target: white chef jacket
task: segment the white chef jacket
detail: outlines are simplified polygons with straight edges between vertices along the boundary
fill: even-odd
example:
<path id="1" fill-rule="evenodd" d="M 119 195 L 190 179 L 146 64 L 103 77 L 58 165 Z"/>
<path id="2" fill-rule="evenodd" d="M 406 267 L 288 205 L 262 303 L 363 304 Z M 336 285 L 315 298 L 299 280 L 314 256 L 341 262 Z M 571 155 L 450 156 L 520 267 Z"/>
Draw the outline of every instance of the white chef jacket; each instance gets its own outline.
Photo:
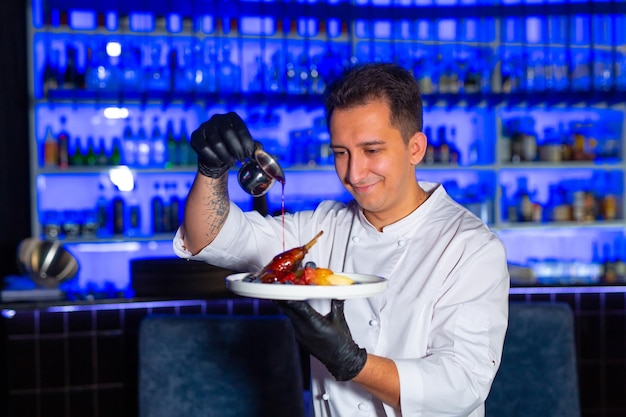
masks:
<path id="1" fill-rule="evenodd" d="M 345 300 L 345 316 L 355 342 L 369 353 L 393 359 L 398 370 L 400 383 L 400 409 L 391 408 L 353 382 L 337 382 L 321 363 L 312 357 L 311 393 L 316 417 L 417 416 L 484 416 L 484 403 L 499 365 L 508 318 L 509 278 L 503 246 L 497 237 L 476 217 L 450 198 L 442 186 L 432 183 L 420 182 L 421 187 L 433 193 L 422 205 L 407 217 L 378 231 L 368 222 L 355 202 L 347 204 L 329 201 L 322 202 L 316 210 L 286 215 L 284 236 L 286 249 L 303 245 L 320 231 L 325 231 L 304 259 L 337 272 L 373 274 L 387 278 L 390 284 L 383 294 L 367 298 Z M 191 258 L 234 270 L 257 272 L 283 249 L 282 217 L 263 217 L 256 212 L 244 213 L 232 203 L 224 226 L 214 241 L 194 257 L 184 248 L 180 230 L 174 240 L 174 250 L 181 258 Z M 329 311 L 329 300 L 312 300 L 311 304 L 323 314 Z"/>

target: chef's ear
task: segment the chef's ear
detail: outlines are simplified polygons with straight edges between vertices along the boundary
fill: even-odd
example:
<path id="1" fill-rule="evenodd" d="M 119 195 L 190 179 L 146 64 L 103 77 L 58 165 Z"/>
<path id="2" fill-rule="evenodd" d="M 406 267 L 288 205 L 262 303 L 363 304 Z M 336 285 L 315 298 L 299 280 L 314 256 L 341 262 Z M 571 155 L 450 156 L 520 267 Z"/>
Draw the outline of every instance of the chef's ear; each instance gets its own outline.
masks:
<path id="1" fill-rule="evenodd" d="M 416 132 L 409 140 L 408 144 L 408 148 L 410 155 L 410 162 L 414 165 L 418 165 L 423 159 L 425 155 L 428 141 L 428 139 L 423 132 Z"/>

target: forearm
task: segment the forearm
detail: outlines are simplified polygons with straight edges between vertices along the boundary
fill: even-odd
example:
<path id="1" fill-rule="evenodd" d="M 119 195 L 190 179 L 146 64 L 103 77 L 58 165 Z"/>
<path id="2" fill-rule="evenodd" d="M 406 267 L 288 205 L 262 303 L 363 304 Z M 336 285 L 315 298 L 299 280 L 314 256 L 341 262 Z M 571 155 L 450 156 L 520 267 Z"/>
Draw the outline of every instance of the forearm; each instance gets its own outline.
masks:
<path id="1" fill-rule="evenodd" d="M 227 183 L 227 174 L 215 179 L 198 174 L 187 197 L 183 222 L 182 226 L 184 245 L 194 256 L 214 240 L 224 224 L 228 215 L 230 204 Z"/>
<path id="2" fill-rule="evenodd" d="M 378 398 L 387 404 L 395 408 L 400 408 L 400 388 L 399 375 L 395 363 L 390 359 L 384 358 L 376 355 L 368 354 L 366 364 L 360 372 L 352 381 L 357 383 Z"/>

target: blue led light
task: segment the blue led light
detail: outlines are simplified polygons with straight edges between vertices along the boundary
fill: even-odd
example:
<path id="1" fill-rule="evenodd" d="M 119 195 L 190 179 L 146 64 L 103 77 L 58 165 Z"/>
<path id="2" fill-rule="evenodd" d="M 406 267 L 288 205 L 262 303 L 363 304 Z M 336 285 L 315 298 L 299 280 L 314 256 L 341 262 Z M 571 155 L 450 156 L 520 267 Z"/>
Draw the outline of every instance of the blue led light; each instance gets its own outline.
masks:
<path id="1" fill-rule="evenodd" d="M 2 313 L 2 316 L 9 319 L 13 318 L 16 314 L 16 311 L 12 309 L 3 309 L 1 315 Z"/>
<path id="2" fill-rule="evenodd" d="M 163 301 L 135 301 L 115 303 L 65 305 L 59 306 L 52 306 L 45 309 L 49 312 L 59 312 L 64 313 L 68 312 L 85 311 L 120 310 L 135 309 L 145 308 L 146 309 L 165 308 L 169 307 L 174 308 L 189 306 L 201 306 L 203 311 L 210 301 L 204 300 L 167 300 Z M 228 311 L 232 311 L 233 300 L 226 300 Z M 257 311 L 259 300 L 254 299 L 253 301 L 253 309 Z"/>
<path id="3" fill-rule="evenodd" d="M 603 294 L 604 293 L 622 293 L 626 292 L 626 286 L 576 286 L 574 287 L 512 287 L 510 290 L 510 294 L 516 295 L 520 294 L 522 295 L 545 294 L 574 294 L 597 293 Z"/>

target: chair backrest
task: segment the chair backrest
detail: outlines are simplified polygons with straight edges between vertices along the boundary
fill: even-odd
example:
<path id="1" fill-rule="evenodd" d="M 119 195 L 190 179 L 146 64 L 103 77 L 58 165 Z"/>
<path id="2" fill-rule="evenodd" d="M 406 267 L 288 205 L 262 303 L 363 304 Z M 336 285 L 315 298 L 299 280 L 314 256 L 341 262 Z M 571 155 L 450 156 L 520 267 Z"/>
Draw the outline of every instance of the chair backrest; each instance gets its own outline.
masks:
<path id="1" fill-rule="evenodd" d="M 486 417 L 580 417 L 580 407 L 576 361 L 573 312 L 567 303 L 534 303 L 510 302 L 509 324 L 505 340 L 501 366 L 492 385 L 491 392 L 486 402 Z"/>
<path id="2" fill-rule="evenodd" d="M 278 315 L 243 316 L 171 315 L 151 315 L 142 320 L 139 331 L 139 417 L 299 417 L 304 415 L 302 369 L 297 345 L 291 325 L 286 317 Z"/>

